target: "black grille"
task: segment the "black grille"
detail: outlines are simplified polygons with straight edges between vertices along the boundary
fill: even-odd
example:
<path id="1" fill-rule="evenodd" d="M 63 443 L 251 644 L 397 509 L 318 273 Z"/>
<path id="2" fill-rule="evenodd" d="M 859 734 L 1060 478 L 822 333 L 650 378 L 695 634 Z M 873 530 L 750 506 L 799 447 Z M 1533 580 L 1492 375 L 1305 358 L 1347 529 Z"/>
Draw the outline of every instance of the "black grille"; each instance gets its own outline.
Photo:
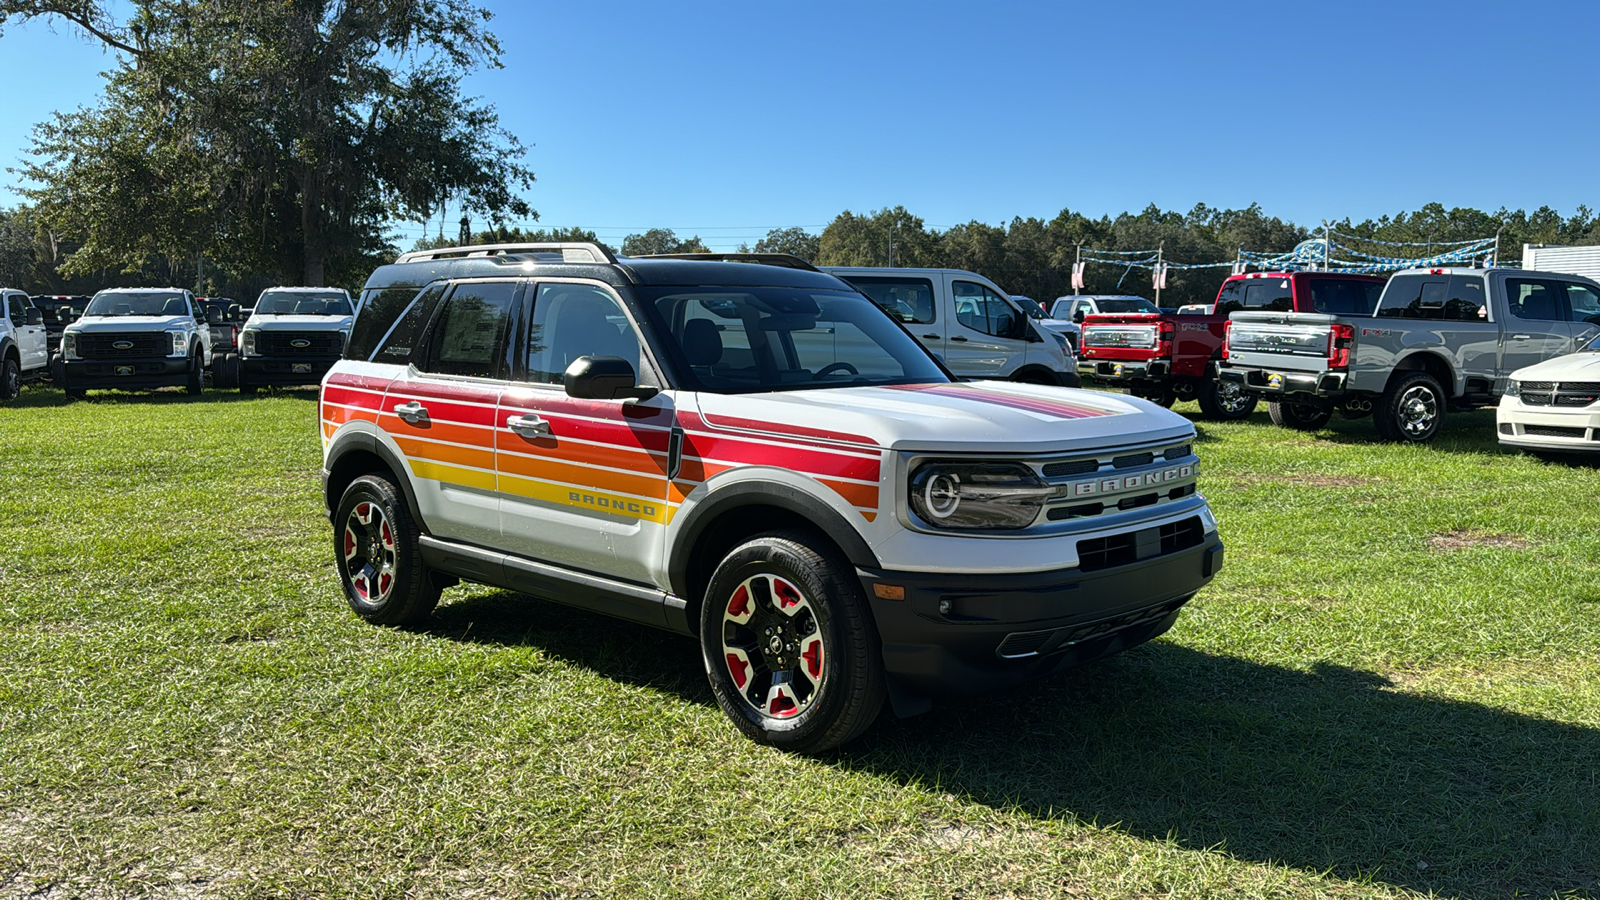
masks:
<path id="1" fill-rule="evenodd" d="M 1570 391 L 1581 392 L 1595 392 L 1600 393 L 1600 382 L 1559 382 L 1559 389 L 1564 392 Z"/>
<path id="2" fill-rule="evenodd" d="M 1097 460 L 1090 459 L 1065 462 L 1051 463 L 1044 466 L 1042 470 L 1045 477 L 1056 477 L 1090 473 L 1098 470 L 1099 464 Z"/>
<path id="3" fill-rule="evenodd" d="M 1164 455 L 1167 460 L 1174 460 L 1183 458 L 1191 455 L 1191 445 L 1184 445 L 1166 450 Z"/>
<path id="4" fill-rule="evenodd" d="M 1530 406 L 1552 406 L 1573 408 L 1586 407 L 1600 400 L 1600 384 L 1589 382 L 1523 382 L 1522 387 L 1522 404 Z"/>
<path id="5" fill-rule="evenodd" d="M 1525 435 L 1552 437 L 1562 437 L 1582 439 L 1586 434 L 1586 429 L 1579 427 L 1537 426 L 1524 426 L 1523 430 Z"/>
<path id="6" fill-rule="evenodd" d="M 1136 533 L 1131 532 L 1104 538 L 1089 539 L 1077 542 L 1080 567 L 1083 571 L 1093 571 L 1123 565 L 1137 561 L 1137 542 Z"/>
<path id="7" fill-rule="evenodd" d="M 123 359 L 170 355 L 173 339 L 165 332 L 145 333 L 84 333 L 77 336 L 78 355 L 85 359 Z"/>
<path id="8" fill-rule="evenodd" d="M 1554 382 L 1527 381 L 1521 383 L 1522 390 L 1545 391 L 1552 391 L 1554 387 Z"/>
<path id="9" fill-rule="evenodd" d="M 1189 519 L 1160 526 L 1161 555 L 1168 554 L 1199 545 L 1203 540 L 1203 530 L 1198 516 Z"/>
<path id="10" fill-rule="evenodd" d="M 256 338 L 258 354 L 278 356 L 339 356 L 342 352 L 342 335 L 338 333 L 316 332 L 283 332 L 263 331 L 258 333 Z"/>
<path id="11" fill-rule="evenodd" d="M 1141 560 L 1176 552 L 1196 546 L 1203 542 L 1203 529 L 1198 515 L 1181 521 L 1107 537 L 1081 540 L 1077 545 L 1081 571 L 1091 571 L 1124 565 Z"/>
<path id="12" fill-rule="evenodd" d="M 997 655 L 1006 658 L 1016 658 L 1036 655 L 1042 652 L 1050 653 L 1100 638 L 1105 638 L 1127 629 L 1155 624 L 1176 612 L 1183 606 L 1188 598 L 1181 598 L 1103 620 L 1060 629 L 1013 633 L 1006 636 L 996 648 Z"/>
<path id="13" fill-rule="evenodd" d="M 1119 469 L 1153 464 L 1155 457 L 1153 453 L 1147 452 L 1120 456 L 1113 458 L 1112 466 Z"/>
<path id="14" fill-rule="evenodd" d="M 1556 395 L 1554 404 L 1559 407 L 1583 407 L 1591 405 L 1600 398 L 1600 394 L 1591 392 L 1582 394 L 1569 394 L 1564 392 Z"/>

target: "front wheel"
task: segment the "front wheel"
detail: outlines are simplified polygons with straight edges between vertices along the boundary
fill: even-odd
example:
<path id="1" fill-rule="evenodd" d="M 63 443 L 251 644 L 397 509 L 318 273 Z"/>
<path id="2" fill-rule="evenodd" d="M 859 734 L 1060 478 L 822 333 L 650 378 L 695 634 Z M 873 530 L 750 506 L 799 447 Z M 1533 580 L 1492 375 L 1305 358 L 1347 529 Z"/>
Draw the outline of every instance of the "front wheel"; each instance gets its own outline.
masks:
<path id="1" fill-rule="evenodd" d="M 1203 414 L 1206 418 L 1223 421 L 1231 421 L 1245 419 L 1253 413 L 1257 404 L 1257 397 L 1235 382 L 1223 382 L 1211 376 L 1200 383 L 1196 398 Z"/>
<path id="2" fill-rule="evenodd" d="M 1446 411 L 1446 398 L 1440 383 L 1431 375 L 1425 372 L 1415 372 L 1394 379 L 1386 388 L 1374 408 L 1374 421 L 1380 436 L 1387 440 L 1418 443 L 1433 440 L 1442 426 Z"/>
<path id="3" fill-rule="evenodd" d="M 189 395 L 196 396 L 203 394 L 205 387 L 205 374 L 199 348 L 191 347 L 190 365 L 186 385 L 186 390 Z"/>
<path id="4" fill-rule="evenodd" d="M 880 713 L 887 691 L 877 634 L 861 588 L 848 564 L 813 535 L 797 532 L 773 532 L 750 539 L 729 552 L 713 573 L 700 612 L 701 645 L 711 687 L 720 707 L 744 735 L 758 742 L 797 753 L 820 753 L 846 743 L 863 733 Z"/>
<path id="5" fill-rule="evenodd" d="M 1322 428 L 1331 420 L 1332 407 L 1304 401 L 1269 401 L 1268 406 L 1269 417 L 1274 425 L 1305 431 L 1314 431 Z"/>
<path id="6" fill-rule="evenodd" d="M 20 391 L 21 380 L 19 363 L 13 357 L 7 356 L 0 363 L 0 400 L 10 400 L 15 398 Z"/>
<path id="7" fill-rule="evenodd" d="M 372 624 L 396 626 L 414 624 L 427 619 L 439 600 L 439 589 L 422 562 L 419 544 L 420 531 L 398 487 L 384 475 L 372 474 L 355 479 L 344 492 L 334 517 L 336 559 L 347 602 L 356 613 Z"/>

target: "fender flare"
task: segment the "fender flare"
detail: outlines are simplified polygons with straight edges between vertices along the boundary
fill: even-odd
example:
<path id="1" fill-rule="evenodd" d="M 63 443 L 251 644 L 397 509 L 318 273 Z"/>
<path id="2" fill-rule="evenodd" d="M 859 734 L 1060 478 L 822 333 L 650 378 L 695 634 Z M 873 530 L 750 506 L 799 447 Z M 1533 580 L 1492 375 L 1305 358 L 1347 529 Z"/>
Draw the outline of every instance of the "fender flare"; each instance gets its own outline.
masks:
<path id="1" fill-rule="evenodd" d="M 16 350 L 20 362 L 20 351 L 9 333 L 0 338 L 0 359 L 3 359 L 10 351 Z"/>
<path id="2" fill-rule="evenodd" d="M 329 450 L 323 471 L 324 477 L 324 499 L 327 516 L 332 520 L 339 498 L 332 496 L 327 489 L 327 477 L 337 469 L 340 461 L 351 453 L 362 452 L 378 457 L 393 473 L 413 519 L 425 534 L 431 534 L 421 514 L 410 480 L 406 475 L 408 469 L 402 459 L 370 433 L 356 432 L 336 440 Z"/>
<path id="3" fill-rule="evenodd" d="M 853 565 L 862 568 L 881 568 L 876 555 L 858 531 L 839 512 L 805 491 L 783 484 L 753 481 L 736 483 L 715 489 L 705 501 L 697 505 L 684 516 L 674 533 L 668 553 L 668 576 L 672 591 L 680 597 L 689 597 L 688 574 L 690 560 L 706 528 L 723 514 L 739 507 L 761 505 L 778 507 L 807 519 L 838 545 Z"/>

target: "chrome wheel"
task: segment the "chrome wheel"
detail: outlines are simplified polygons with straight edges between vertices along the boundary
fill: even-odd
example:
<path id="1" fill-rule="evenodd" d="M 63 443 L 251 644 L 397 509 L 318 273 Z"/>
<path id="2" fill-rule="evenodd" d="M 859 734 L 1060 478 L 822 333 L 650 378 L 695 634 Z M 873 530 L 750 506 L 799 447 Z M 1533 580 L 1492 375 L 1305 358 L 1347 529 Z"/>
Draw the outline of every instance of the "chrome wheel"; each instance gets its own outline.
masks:
<path id="1" fill-rule="evenodd" d="M 396 548 L 394 531 L 379 504 L 362 501 L 354 506 L 347 517 L 342 537 L 342 560 L 351 588 L 360 600 L 369 604 L 379 604 L 386 600 L 394 587 L 396 570 Z"/>
<path id="2" fill-rule="evenodd" d="M 1253 407 L 1251 396 L 1237 383 L 1229 382 L 1218 382 L 1215 388 L 1217 402 L 1221 411 L 1228 415 L 1236 415 L 1248 407 Z"/>
<path id="3" fill-rule="evenodd" d="M 1425 434 L 1433 428 L 1439 413 L 1439 403 L 1437 395 L 1427 386 L 1419 384 L 1409 388 L 1402 393 L 1396 408 L 1398 423 L 1405 434 L 1413 436 Z"/>
<path id="4" fill-rule="evenodd" d="M 795 584 L 777 575 L 759 574 L 744 580 L 732 594 L 723 612 L 721 635 L 723 663 L 739 696 L 761 716 L 784 720 L 798 715 L 812 705 L 822 693 L 824 681 L 823 639 L 815 610 L 811 602 Z"/>

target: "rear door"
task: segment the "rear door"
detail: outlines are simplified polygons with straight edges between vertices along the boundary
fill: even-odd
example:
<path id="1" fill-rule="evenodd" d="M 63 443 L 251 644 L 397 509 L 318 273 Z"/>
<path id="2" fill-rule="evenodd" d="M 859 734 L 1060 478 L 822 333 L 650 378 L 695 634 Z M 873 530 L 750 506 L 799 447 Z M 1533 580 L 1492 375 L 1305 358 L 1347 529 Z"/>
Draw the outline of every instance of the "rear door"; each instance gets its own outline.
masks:
<path id="1" fill-rule="evenodd" d="M 496 412 L 510 376 L 509 341 L 521 282 L 517 280 L 460 281 L 449 288 L 411 358 L 412 362 L 388 387 L 378 423 L 400 449 L 411 471 L 418 506 L 431 531 L 440 537 L 493 547 L 500 535 L 498 487 L 495 465 Z"/>
<path id="2" fill-rule="evenodd" d="M 997 291 L 983 284 L 954 275 L 946 275 L 950 302 L 946 307 L 951 313 L 947 316 L 945 362 L 954 373 L 969 378 L 1004 378 L 1025 363 L 1027 344 L 1018 335 L 1025 324 L 1025 316 Z"/>
<path id="3" fill-rule="evenodd" d="M 939 293 L 932 278 L 925 276 L 889 276 L 839 275 L 845 280 L 902 322 L 905 328 L 929 350 L 943 358 L 946 352 L 946 327 L 947 315 L 943 315 L 938 298 Z"/>
<path id="4" fill-rule="evenodd" d="M 621 356 L 633 365 L 636 373 L 649 364 L 637 327 L 617 294 L 598 282 L 542 280 L 528 291 L 524 304 L 528 325 L 518 339 L 516 378 L 502 396 L 493 427 L 500 492 L 500 547 L 516 555 L 648 585 L 665 546 L 669 456 L 675 412 L 671 396 L 665 393 L 640 402 L 578 399 L 566 394 L 562 376 L 572 362 L 583 356 Z"/>

